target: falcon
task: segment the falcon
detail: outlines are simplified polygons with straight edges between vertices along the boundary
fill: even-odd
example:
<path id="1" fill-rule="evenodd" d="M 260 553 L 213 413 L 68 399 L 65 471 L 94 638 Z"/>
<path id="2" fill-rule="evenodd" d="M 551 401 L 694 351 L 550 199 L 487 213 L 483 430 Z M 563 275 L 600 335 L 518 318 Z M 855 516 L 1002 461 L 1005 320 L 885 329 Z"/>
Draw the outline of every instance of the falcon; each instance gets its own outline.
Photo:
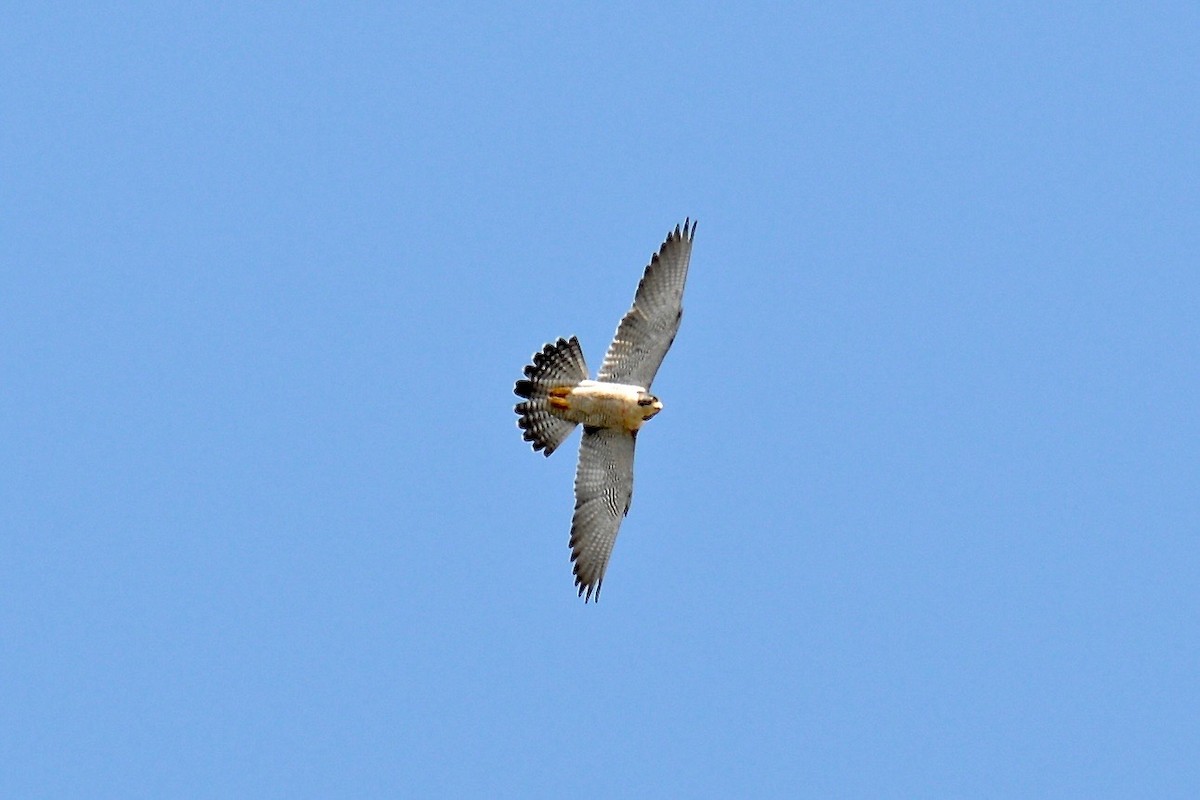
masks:
<path id="1" fill-rule="evenodd" d="M 517 381 L 513 392 L 523 400 L 514 407 L 524 439 L 548 458 L 580 423 L 583 427 L 575 483 L 575 506 L 569 543 L 578 593 L 587 602 L 598 596 L 622 520 L 628 512 L 632 495 L 635 440 L 641 427 L 664 408 L 649 388 L 679 328 L 682 315 L 682 299 L 696 225 L 690 218 L 672 230 L 645 270 L 631 307 L 621 321 L 595 381 L 590 379 L 580 344 L 575 336 L 545 345 L 524 369 L 525 378 Z"/>

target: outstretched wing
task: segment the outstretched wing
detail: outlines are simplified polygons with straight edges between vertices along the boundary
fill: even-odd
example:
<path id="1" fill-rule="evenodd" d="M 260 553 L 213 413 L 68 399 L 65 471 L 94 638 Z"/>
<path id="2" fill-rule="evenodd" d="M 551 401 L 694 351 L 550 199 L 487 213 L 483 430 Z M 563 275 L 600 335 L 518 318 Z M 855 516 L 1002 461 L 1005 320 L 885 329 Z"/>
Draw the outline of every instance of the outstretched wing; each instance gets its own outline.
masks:
<path id="1" fill-rule="evenodd" d="M 581 597 L 586 592 L 585 602 L 595 594 L 597 600 L 608 562 L 623 518 L 628 511 L 632 493 L 635 436 L 628 431 L 603 428 L 584 427 L 575 482 L 575 505 L 570 542 L 575 578 Z"/>
<path id="2" fill-rule="evenodd" d="M 659 252 L 653 256 L 639 284 L 632 307 L 625 315 L 607 352 L 597 380 L 637 385 L 648 389 L 678 330 L 682 313 L 682 297 L 689 264 L 696 224 L 686 219 L 681 229 L 678 225 L 667 237 Z"/>

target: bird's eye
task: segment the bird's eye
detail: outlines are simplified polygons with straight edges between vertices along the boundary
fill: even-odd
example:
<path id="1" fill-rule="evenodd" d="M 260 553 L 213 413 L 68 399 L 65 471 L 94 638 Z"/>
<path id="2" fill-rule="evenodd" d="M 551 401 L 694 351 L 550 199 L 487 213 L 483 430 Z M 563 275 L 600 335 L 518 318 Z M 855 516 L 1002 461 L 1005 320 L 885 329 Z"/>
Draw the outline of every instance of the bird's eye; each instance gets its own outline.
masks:
<path id="1" fill-rule="evenodd" d="M 652 404 L 652 400 L 649 398 L 641 398 L 637 401 L 639 406 L 648 406 Z"/>

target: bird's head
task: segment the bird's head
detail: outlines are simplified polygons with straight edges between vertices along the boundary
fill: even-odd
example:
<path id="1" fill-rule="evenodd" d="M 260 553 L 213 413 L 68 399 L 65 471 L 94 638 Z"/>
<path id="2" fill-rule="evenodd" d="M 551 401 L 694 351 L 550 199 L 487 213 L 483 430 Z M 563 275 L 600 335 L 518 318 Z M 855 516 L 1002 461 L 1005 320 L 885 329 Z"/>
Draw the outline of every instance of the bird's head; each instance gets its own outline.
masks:
<path id="1" fill-rule="evenodd" d="M 663 409 L 663 403 L 656 397 L 645 391 L 639 393 L 637 402 L 643 421 L 650 419 Z"/>

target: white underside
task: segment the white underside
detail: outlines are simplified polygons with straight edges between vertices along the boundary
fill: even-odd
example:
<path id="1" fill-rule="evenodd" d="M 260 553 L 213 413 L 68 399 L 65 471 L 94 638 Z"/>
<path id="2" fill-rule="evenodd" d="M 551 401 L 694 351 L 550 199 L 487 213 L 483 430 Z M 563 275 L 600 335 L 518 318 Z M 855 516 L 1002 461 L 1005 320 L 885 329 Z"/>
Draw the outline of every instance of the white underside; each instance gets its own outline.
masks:
<path id="1" fill-rule="evenodd" d="M 566 419 L 588 426 L 636 431 L 646 421 L 647 407 L 638 405 L 638 399 L 646 390 L 641 386 L 585 380 L 573 388 L 566 399 L 570 407 L 565 410 L 554 409 L 556 413 Z"/>

